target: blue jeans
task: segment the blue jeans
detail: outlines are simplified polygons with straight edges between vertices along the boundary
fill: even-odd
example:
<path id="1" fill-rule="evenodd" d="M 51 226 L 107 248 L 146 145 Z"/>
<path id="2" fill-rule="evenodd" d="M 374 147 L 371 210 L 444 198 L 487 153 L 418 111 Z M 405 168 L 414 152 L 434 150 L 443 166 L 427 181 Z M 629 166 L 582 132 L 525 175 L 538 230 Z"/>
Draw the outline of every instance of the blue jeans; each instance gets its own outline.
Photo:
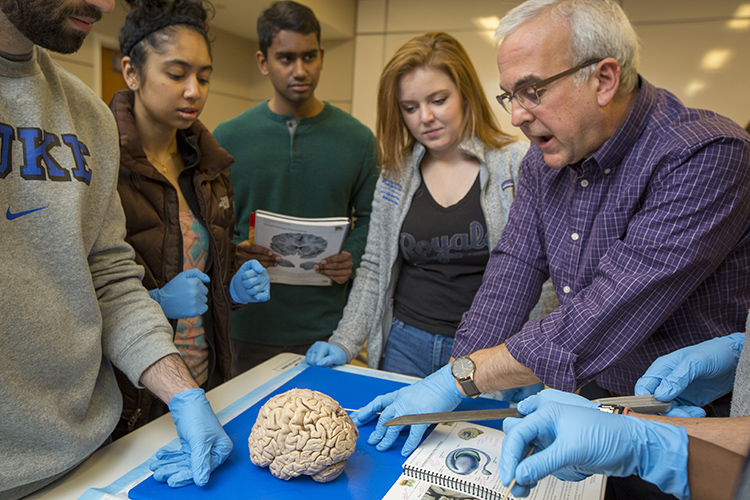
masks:
<path id="1" fill-rule="evenodd" d="M 385 349 L 384 358 L 381 364 L 381 369 L 387 371 L 420 377 L 424 378 L 447 364 L 450 359 L 454 338 L 430 333 L 406 324 L 394 317 L 391 331 Z"/>

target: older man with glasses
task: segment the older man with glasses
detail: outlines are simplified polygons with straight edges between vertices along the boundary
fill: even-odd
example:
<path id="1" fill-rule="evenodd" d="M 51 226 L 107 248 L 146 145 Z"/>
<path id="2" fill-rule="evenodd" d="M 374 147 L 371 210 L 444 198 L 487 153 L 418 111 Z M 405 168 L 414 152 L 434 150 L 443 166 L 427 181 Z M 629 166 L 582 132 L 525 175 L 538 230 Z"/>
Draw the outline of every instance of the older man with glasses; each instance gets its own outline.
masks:
<path id="1" fill-rule="evenodd" d="M 607 394 L 632 395 L 636 381 L 657 357 L 711 338 L 743 330 L 750 302 L 750 137 L 735 122 L 709 111 L 686 108 L 675 96 L 650 84 L 637 73 L 638 43 L 633 28 L 621 8 L 611 0 L 529 0 L 508 13 L 498 26 L 500 87 L 505 92 L 497 99 L 532 144 L 522 166 L 517 195 L 501 240 L 490 256 L 483 284 L 457 332 L 452 355 L 459 360 L 412 386 L 378 398 L 356 415 L 357 423 L 367 422 L 382 410 L 380 422 L 368 441 L 383 450 L 391 446 L 402 428 L 379 425 L 398 415 L 452 410 L 463 397 L 539 383 L 570 392 L 592 383 Z M 542 283 L 551 276 L 561 306 L 543 320 L 527 321 L 529 312 L 538 299 Z M 403 450 L 407 455 L 418 443 L 425 426 L 413 426 Z"/>

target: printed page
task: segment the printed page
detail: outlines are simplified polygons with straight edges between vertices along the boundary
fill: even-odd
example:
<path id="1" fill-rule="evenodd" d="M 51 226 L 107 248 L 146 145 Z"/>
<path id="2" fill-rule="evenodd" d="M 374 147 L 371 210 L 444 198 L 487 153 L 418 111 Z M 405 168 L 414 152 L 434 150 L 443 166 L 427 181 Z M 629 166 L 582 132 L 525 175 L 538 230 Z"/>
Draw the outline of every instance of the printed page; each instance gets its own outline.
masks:
<path id="1" fill-rule="evenodd" d="M 481 500 L 473 496 L 453 490 L 435 485 L 428 482 L 416 479 L 403 473 L 383 498 L 383 500 Z"/>
<path id="2" fill-rule="evenodd" d="M 405 475 L 442 487 L 461 491 L 470 494 L 454 498 L 477 498 L 489 500 L 501 499 L 506 490 L 500 481 L 498 475 L 498 466 L 504 435 L 503 431 L 471 423 L 462 422 L 449 424 L 439 424 L 428 437 L 407 460 L 404 465 Z M 598 500 L 603 497 L 605 480 L 604 476 L 597 475 L 580 482 L 563 482 L 551 476 L 542 480 L 531 492 L 529 498 L 533 500 Z M 418 485 L 413 484 L 411 495 L 417 494 Z M 413 469 L 417 473 L 410 473 L 408 469 Z M 412 498 L 410 495 L 398 498 Z M 440 498 L 428 496 L 424 498 Z M 426 488 L 423 495 L 428 493 Z"/>
<path id="3" fill-rule="evenodd" d="M 331 284 L 331 279 L 314 271 L 313 266 L 325 258 L 340 253 L 349 228 L 348 218 L 308 219 L 290 217 L 259 210 L 255 212 L 254 243 L 270 249 L 280 256 L 281 260 L 278 265 L 267 269 L 271 282 L 295 285 L 306 285 L 325 286 Z"/>
<path id="4" fill-rule="evenodd" d="M 445 487 L 438 486 L 427 481 L 418 479 L 402 474 L 383 498 L 383 500 L 502 500 L 505 491 L 498 492 L 487 497 L 481 498 Z M 605 487 L 606 483 L 600 476 L 594 476 L 581 482 L 563 482 L 554 478 L 549 482 L 552 487 L 552 491 L 542 486 L 548 482 L 542 483 L 530 492 L 529 496 L 522 499 L 509 494 L 508 500 L 546 500 L 548 495 L 554 495 L 549 498 L 593 498 L 597 500 L 604 498 Z M 599 492 L 595 496 L 594 492 Z"/>

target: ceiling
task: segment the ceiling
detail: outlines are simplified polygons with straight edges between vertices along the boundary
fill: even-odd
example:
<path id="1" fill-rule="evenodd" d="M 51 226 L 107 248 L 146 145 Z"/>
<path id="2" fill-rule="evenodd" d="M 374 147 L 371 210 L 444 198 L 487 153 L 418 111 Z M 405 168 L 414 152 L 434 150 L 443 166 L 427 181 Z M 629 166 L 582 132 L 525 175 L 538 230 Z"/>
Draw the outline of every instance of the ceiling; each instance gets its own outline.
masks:
<path id="1" fill-rule="evenodd" d="M 216 13 L 215 17 L 211 23 L 212 26 L 242 37 L 257 41 L 256 22 L 262 11 L 272 4 L 274 0 L 212 0 Z M 299 2 L 312 8 L 321 24 L 322 38 L 330 40 L 353 38 L 356 7 L 356 0 L 303 0 Z"/>

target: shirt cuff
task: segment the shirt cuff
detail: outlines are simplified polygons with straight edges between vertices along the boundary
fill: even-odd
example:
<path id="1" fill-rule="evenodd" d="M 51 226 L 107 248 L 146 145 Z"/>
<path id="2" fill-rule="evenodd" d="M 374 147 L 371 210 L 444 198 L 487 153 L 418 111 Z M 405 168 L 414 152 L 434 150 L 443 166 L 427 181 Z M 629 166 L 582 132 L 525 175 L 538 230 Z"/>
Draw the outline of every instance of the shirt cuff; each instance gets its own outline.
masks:
<path id="1" fill-rule="evenodd" d="M 535 328 L 531 329 L 524 328 L 520 332 L 506 340 L 505 344 L 509 352 L 515 360 L 532 370 L 535 375 L 547 386 L 567 392 L 574 392 L 578 387 L 575 365 L 578 356 L 564 347 L 556 344 L 551 341 L 544 335 L 539 327 L 540 322 L 536 322 Z"/>

